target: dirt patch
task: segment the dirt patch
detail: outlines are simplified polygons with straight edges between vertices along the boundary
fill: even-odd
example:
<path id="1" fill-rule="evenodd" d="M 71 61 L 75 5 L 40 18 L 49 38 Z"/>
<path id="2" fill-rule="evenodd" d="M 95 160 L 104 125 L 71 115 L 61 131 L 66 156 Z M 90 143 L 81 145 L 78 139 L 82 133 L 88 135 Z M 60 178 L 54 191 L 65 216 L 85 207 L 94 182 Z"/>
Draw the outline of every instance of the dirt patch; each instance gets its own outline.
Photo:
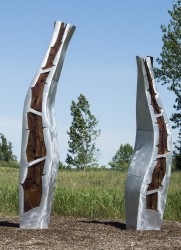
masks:
<path id="1" fill-rule="evenodd" d="M 156 250 L 171 249 L 181 249 L 181 222 L 164 221 L 160 231 L 141 231 L 127 230 L 124 222 L 118 221 L 96 220 L 68 218 L 56 217 L 52 217 L 49 229 L 43 230 L 19 230 L 19 224 L 18 217 L 5 218 L 0 218 L 0 249 L 48 249 L 46 250 L 55 249 L 70 250 L 75 249 L 79 250 L 86 249 L 95 249 L 104 250 L 109 249 L 113 250 L 122 249 L 152 249 Z"/>

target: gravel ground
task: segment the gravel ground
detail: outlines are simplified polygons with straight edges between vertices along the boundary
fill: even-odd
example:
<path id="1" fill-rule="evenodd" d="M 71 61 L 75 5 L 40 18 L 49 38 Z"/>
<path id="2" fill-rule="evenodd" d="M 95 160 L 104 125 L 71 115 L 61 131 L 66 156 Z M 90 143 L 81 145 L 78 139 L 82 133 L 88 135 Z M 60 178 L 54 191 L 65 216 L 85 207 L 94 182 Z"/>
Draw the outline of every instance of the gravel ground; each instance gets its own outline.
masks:
<path id="1" fill-rule="evenodd" d="M 48 249 L 46 250 L 55 249 L 70 250 L 75 249 L 80 250 L 84 249 L 101 250 L 112 249 L 110 250 L 125 249 L 150 249 L 154 250 L 173 249 L 181 249 L 181 222 L 163 221 L 161 231 L 142 231 L 126 230 L 124 223 L 120 221 L 92 220 L 81 218 L 73 218 L 51 217 L 51 221 L 49 229 L 41 230 L 19 230 L 19 224 L 18 217 L 0 217 L 0 249 Z"/>

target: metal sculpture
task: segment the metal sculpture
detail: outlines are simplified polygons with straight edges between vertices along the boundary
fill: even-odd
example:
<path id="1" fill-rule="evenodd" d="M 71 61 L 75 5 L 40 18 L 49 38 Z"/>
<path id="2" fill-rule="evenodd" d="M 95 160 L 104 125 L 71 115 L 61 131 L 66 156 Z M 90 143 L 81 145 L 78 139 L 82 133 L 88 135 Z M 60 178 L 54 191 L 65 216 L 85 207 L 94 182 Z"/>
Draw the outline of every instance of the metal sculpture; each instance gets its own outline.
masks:
<path id="1" fill-rule="evenodd" d="M 20 214 L 20 228 L 35 229 L 47 228 L 49 224 L 54 191 L 59 162 L 58 143 L 56 125 L 54 115 L 54 107 L 56 90 L 67 47 L 76 27 L 56 21 L 51 42 L 43 61 L 28 90 L 24 105 L 22 135 L 21 158 L 20 163 L 19 192 Z"/>
<path id="2" fill-rule="evenodd" d="M 137 56 L 138 75 L 137 84 L 137 103 L 136 107 L 137 127 L 136 139 L 133 157 L 129 168 L 126 183 L 126 223 L 127 229 L 148 230 L 159 230 L 161 226 L 165 205 L 171 171 L 172 154 L 171 149 L 171 134 L 168 120 L 158 94 L 156 90 L 154 76 L 152 66 L 153 58 L 148 56 L 145 60 Z"/>

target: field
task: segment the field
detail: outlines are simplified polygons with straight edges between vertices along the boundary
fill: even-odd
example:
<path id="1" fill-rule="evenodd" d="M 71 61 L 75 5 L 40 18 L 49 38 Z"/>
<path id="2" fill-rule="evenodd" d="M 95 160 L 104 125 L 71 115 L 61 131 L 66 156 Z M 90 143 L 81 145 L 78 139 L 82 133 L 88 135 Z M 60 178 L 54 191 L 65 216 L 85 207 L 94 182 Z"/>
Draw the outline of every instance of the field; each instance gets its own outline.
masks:
<path id="1" fill-rule="evenodd" d="M 181 249 L 181 239 L 180 235 L 181 227 L 181 192 L 180 181 L 181 173 L 174 172 L 171 177 L 171 181 L 167 201 L 164 220 L 160 231 L 146 231 L 126 230 L 125 220 L 124 197 L 124 186 L 126 174 L 114 171 L 103 170 L 101 171 L 78 171 L 59 171 L 57 181 L 57 185 L 49 228 L 40 230 L 23 230 L 19 229 L 18 205 L 18 168 L 0 166 L 0 249 L 41 249 L 70 250 L 74 249 L 79 250 L 103 250 L 136 249 Z"/>
<path id="2" fill-rule="evenodd" d="M 57 179 L 57 184 L 52 211 L 52 215 L 57 216 L 69 216 L 80 218 L 119 219 L 125 220 L 124 188 L 126 174 L 116 171 L 101 170 L 103 171 L 59 171 Z M 4 167 L 0 167 L 0 216 L 18 216 L 18 178 L 19 170 L 16 168 Z M 180 183 L 181 177 L 181 172 L 172 172 L 169 189 L 164 217 L 164 220 L 181 221 L 181 187 Z"/>

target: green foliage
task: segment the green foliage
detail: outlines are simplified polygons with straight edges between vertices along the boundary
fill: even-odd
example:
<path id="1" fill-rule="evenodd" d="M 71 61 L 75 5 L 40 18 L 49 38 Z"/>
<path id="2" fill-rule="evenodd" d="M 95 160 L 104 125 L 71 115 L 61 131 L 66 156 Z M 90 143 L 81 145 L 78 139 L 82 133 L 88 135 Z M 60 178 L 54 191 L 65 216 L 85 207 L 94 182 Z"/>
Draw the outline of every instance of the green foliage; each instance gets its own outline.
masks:
<path id="1" fill-rule="evenodd" d="M 174 92 L 176 96 L 175 102 L 173 107 L 175 108 L 175 113 L 172 114 L 171 120 L 174 124 L 172 128 L 179 128 L 179 134 L 181 134 L 181 111 L 180 113 L 181 107 L 181 1 L 177 0 L 173 5 L 173 10 L 167 12 L 170 14 L 171 18 L 170 22 L 167 27 L 164 25 L 160 25 L 163 33 L 162 39 L 163 43 L 162 51 L 159 58 L 157 58 L 157 61 L 160 67 L 161 68 L 155 68 L 155 75 L 158 81 L 161 81 L 162 83 L 167 85 L 169 90 Z M 178 136 L 179 140 L 176 147 L 175 156 L 178 162 L 180 162 L 181 156 L 181 136 Z M 179 167 L 178 163 L 175 167 Z M 178 147 L 179 144 L 179 149 Z"/>
<path id="2" fill-rule="evenodd" d="M 17 159 L 17 157 L 13 154 L 12 149 L 13 148 L 12 143 L 7 141 L 6 137 L 1 133 L 0 134 L 0 161 L 8 162 L 11 161 L 16 161 Z"/>
<path id="3" fill-rule="evenodd" d="M 67 132 L 69 136 L 69 143 L 68 141 L 69 147 L 66 162 L 70 167 L 75 167 L 78 169 L 85 169 L 85 167 L 89 166 L 96 162 L 96 153 L 99 149 L 96 149 L 95 142 L 96 138 L 100 135 L 100 130 L 95 129 L 98 123 L 98 122 L 95 117 L 91 112 L 89 103 L 84 95 L 80 94 L 77 103 L 74 101 L 72 101 L 71 106 L 71 114 L 73 118 L 73 120 L 69 131 Z"/>
<path id="4" fill-rule="evenodd" d="M 65 165 L 60 161 L 59 164 L 59 170 L 70 170 L 70 167 L 69 167 Z"/>
<path id="5" fill-rule="evenodd" d="M 178 139 L 176 143 L 174 143 L 175 145 L 175 150 L 173 155 L 175 167 L 176 170 L 181 170 L 181 131 L 180 129 Z"/>
<path id="6" fill-rule="evenodd" d="M 109 161 L 109 164 L 113 170 L 116 170 L 125 171 L 128 167 L 130 163 L 133 152 L 133 149 L 131 145 L 129 144 L 124 144 L 126 145 L 121 145 L 119 149 L 116 153 L 114 157 L 112 159 L 110 163 Z"/>
<path id="7" fill-rule="evenodd" d="M 168 84 L 168 89 L 172 91 L 176 94 L 176 103 L 174 106 L 177 112 L 173 118 L 175 123 L 175 127 L 181 127 L 181 115 L 179 111 L 181 107 L 181 96 L 180 92 L 181 88 L 181 1 L 179 0 L 173 6 L 173 11 L 168 11 L 171 17 L 170 22 L 167 27 L 165 25 L 161 25 L 161 30 L 162 28 L 163 35 L 162 39 L 163 43 L 162 51 L 160 55 L 161 57 L 156 59 L 161 68 L 155 68 L 155 74 L 158 80 L 164 84 Z"/>

